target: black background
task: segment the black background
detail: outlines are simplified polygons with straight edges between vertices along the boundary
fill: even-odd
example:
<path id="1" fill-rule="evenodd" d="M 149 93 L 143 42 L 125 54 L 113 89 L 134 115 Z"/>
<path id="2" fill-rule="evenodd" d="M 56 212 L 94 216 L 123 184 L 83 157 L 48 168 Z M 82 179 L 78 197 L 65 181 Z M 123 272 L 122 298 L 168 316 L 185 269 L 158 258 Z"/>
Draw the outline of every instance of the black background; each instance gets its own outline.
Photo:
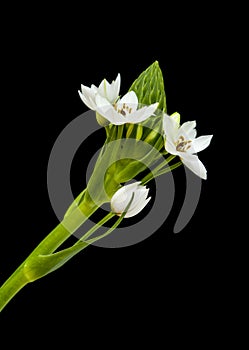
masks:
<path id="1" fill-rule="evenodd" d="M 171 213 L 162 227 L 148 239 L 133 246 L 120 249 L 105 249 L 91 246 L 55 272 L 25 287 L 9 304 L 1 314 L 4 326 L 17 328 L 22 323 L 38 335 L 41 329 L 50 333 L 54 323 L 79 328 L 90 336 L 93 329 L 99 329 L 108 323 L 111 333 L 116 324 L 127 318 L 126 330 L 130 336 L 143 319 L 148 326 L 157 324 L 159 315 L 166 317 L 170 308 L 176 310 L 172 315 L 172 323 L 188 322 L 188 315 L 198 318 L 213 312 L 213 300 L 219 298 L 219 284 L 224 272 L 224 263 L 220 257 L 222 233 L 219 228 L 217 217 L 220 200 L 218 188 L 219 175 L 215 169 L 217 162 L 217 123 L 222 107 L 221 85 L 223 81 L 223 48 L 225 35 L 219 24 L 217 11 L 201 12 L 196 16 L 189 10 L 190 15 L 179 17 L 176 12 L 159 15 L 160 9 L 153 13 L 152 8 L 139 15 L 143 19 L 140 24 L 133 16 L 121 11 L 117 17 L 109 15 L 97 20 L 86 11 L 76 18 L 77 8 L 71 14 L 38 10 L 25 22 L 24 18 L 7 44 L 3 69 L 7 75 L 8 110 L 6 114 L 6 126 L 2 133 L 8 133 L 8 141 L 4 145 L 5 152 L 3 173 L 6 192 L 4 198 L 7 224 L 1 234 L 1 259 L 0 282 L 4 281 L 58 222 L 49 201 L 46 185 L 47 163 L 52 146 L 63 128 L 73 119 L 87 110 L 77 93 L 81 83 L 86 85 L 97 84 L 105 77 L 110 81 L 120 72 L 122 79 L 121 94 L 125 93 L 136 77 L 154 61 L 158 61 L 164 75 L 168 112 L 180 112 L 182 121 L 197 120 L 198 135 L 215 134 L 210 147 L 199 155 L 208 170 L 208 180 L 203 182 L 201 197 L 196 211 L 190 223 L 177 235 L 173 235 L 173 228 L 183 200 L 185 176 L 182 168 L 175 170 L 176 196 Z M 79 177 L 75 176 L 76 187 L 81 185 Z"/>

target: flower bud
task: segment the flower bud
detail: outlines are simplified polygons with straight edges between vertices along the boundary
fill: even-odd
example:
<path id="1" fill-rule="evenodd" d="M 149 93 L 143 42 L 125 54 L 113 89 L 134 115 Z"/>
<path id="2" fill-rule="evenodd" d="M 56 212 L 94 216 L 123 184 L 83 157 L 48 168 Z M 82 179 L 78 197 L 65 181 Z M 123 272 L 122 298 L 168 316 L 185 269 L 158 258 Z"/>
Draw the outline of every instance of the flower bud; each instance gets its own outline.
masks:
<path id="1" fill-rule="evenodd" d="M 121 216 L 127 206 L 131 200 L 134 193 L 133 199 L 127 212 L 124 217 L 126 218 L 134 216 L 140 212 L 147 204 L 150 201 L 151 197 L 147 198 L 149 190 L 146 186 L 140 185 L 140 182 L 137 182 L 124 186 L 117 190 L 117 191 L 113 196 L 111 200 L 111 210 L 119 216 Z"/>
<path id="2" fill-rule="evenodd" d="M 133 83 L 128 91 L 134 91 L 138 97 L 139 103 L 147 106 L 157 102 L 159 103 L 157 108 L 164 112 L 168 111 L 167 110 L 166 105 L 166 97 L 164 87 L 163 75 L 159 66 L 158 61 L 156 61 L 151 65 L 143 72 L 140 75 Z"/>

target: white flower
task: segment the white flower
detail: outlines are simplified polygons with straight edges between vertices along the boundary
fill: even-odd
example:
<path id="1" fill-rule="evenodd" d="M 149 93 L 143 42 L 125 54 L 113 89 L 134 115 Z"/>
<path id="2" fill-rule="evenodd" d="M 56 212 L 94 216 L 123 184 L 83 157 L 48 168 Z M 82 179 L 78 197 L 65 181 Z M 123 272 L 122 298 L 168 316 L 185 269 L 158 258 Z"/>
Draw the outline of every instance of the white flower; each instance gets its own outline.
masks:
<path id="1" fill-rule="evenodd" d="M 146 186 L 140 185 L 140 182 L 137 182 L 127 185 L 126 185 L 119 189 L 117 191 L 113 196 L 111 200 L 111 210 L 119 216 L 121 216 L 131 199 L 134 192 L 134 197 L 128 210 L 124 217 L 126 218 L 134 216 L 140 212 L 147 204 L 150 201 L 151 197 L 147 198 L 149 190 Z"/>
<path id="2" fill-rule="evenodd" d="M 121 79 L 120 74 L 118 74 L 116 80 L 111 82 L 111 84 L 105 79 L 101 82 L 98 88 L 94 85 L 92 84 L 90 88 L 82 84 L 81 87 L 81 91 L 78 91 L 81 99 L 85 103 L 87 107 L 95 111 L 96 111 L 97 105 L 96 100 L 96 96 L 100 96 L 104 98 L 110 103 L 114 103 L 117 99 L 119 95 L 120 87 L 120 81 Z"/>
<path id="3" fill-rule="evenodd" d="M 96 111 L 105 118 L 110 121 L 110 123 L 117 125 L 128 123 L 133 123 L 131 124 L 139 123 L 145 120 L 149 117 L 153 115 L 159 103 L 155 103 L 149 106 L 145 106 L 138 109 L 138 99 L 136 94 L 134 91 L 130 91 L 120 99 L 112 104 L 107 99 L 97 93 L 96 97 L 96 101 L 97 105 Z"/>
<path id="4" fill-rule="evenodd" d="M 195 129 L 196 125 L 195 121 L 186 122 L 180 126 L 175 119 L 165 114 L 163 121 L 163 127 L 166 139 L 165 146 L 166 151 L 167 151 L 173 155 L 179 156 L 184 165 L 188 167 L 191 171 L 201 178 L 206 179 L 207 177 L 206 170 L 203 164 L 195 153 L 197 153 L 205 149 L 210 143 L 211 139 L 213 135 L 209 135 L 203 136 L 196 138 L 196 131 Z"/>
<path id="5" fill-rule="evenodd" d="M 97 112 L 97 118 L 102 126 L 109 122 L 116 125 L 119 125 L 127 123 L 140 123 L 152 115 L 158 106 L 158 102 L 149 106 L 145 106 L 139 109 L 138 108 L 138 99 L 134 91 L 130 91 L 119 100 L 120 83 L 121 79 L 120 74 L 118 74 L 116 80 L 111 82 L 111 84 L 105 79 L 101 82 L 98 88 L 92 84 L 90 88 L 82 84 L 79 93 L 80 97 L 87 107 Z"/>

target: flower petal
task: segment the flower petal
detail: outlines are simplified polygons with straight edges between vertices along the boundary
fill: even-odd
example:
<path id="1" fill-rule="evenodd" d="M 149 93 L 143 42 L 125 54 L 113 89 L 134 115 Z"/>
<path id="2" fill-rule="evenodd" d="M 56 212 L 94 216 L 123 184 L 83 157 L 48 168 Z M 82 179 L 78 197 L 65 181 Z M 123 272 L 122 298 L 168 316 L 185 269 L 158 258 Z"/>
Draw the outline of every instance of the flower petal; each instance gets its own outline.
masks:
<path id="1" fill-rule="evenodd" d="M 112 81 L 111 85 L 107 80 L 105 82 L 106 94 L 105 98 L 106 97 L 110 103 L 114 103 L 117 98 L 119 94 L 120 84 L 120 74 L 117 75 L 116 81 Z"/>
<path id="2" fill-rule="evenodd" d="M 191 153 L 196 153 L 201 151 L 208 147 L 210 143 L 213 136 L 214 135 L 204 135 L 206 136 L 201 136 L 197 138 L 192 141 L 191 147 L 189 151 L 193 152 Z"/>
<path id="3" fill-rule="evenodd" d="M 146 200 L 147 197 L 149 192 L 149 189 L 144 186 L 141 185 L 137 187 L 137 191 L 135 192 L 134 199 L 134 203 L 136 202 L 138 203 L 142 201 Z M 131 192 L 133 191 L 135 190 L 131 190 Z"/>
<path id="4" fill-rule="evenodd" d="M 119 114 L 115 111 L 113 107 L 107 99 L 98 94 L 97 94 L 95 99 L 96 101 L 96 110 L 100 115 L 106 119 L 111 123 L 118 125 L 124 123 Z"/>
<path id="5" fill-rule="evenodd" d="M 113 98 L 110 100 L 113 104 L 117 98 L 118 98 L 120 90 L 121 78 L 120 74 L 118 73 L 116 80 L 113 82 L 112 83 L 112 91 L 113 95 L 111 97 Z"/>
<path id="6" fill-rule="evenodd" d="M 104 98 L 97 94 L 96 99 L 97 105 L 96 109 L 98 112 L 100 114 L 111 122 L 112 124 L 117 125 L 121 125 L 127 123 L 138 123 L 146 119 L 152 115 L 157 106 L 157 104 L 149 106 L 150 107 L 144 107 L 130 114 L 128 113 L 124 115 L 122 113 L 118 113 L 118 112 L 111 104 L 105 105 L 108 101 Z M 118 105 L 117 108 L 118 110 Z"/>
<path id="7" fill-rule="evenodd" d="M 122 107 L 124 103 L 130 108 L 133 110 L 136 110 L 138 105 L 138 99 L 136 93 L 134 91 L 130 91 L 124 95 L 118 102 L 117 104 L 118 108 L 122 108 Z"/>
<path id="8" fill-rule="evenodd" d="M 173 120 L 175 119 L 171 117 L 166 114 L 164 114 L 163 121 L 163 129 L 166 137 L 166 141 L 168 139 L 169 142 L 173 144 L 177 141 L 178 129 L 178 124 L 176 120 Z"/>
<path id="9" fill-rule="evenodd" d="M 197 133 L 196 129 L 191 129 L 193 130 L 189 131 L 188 135 L 188 139 L 190 140 L 194 140 L 197 134 Z"/>
<path id="10" fill-rule="evenodd" d="M 192 140 L 194 139 L 196 135 L 196 131 L 195 129 L 196 125 L 196 121 L 190 121 L 182 124 L 178 131 L 178 137 L 183 136 L 184 138 L 188 140 Z"/>
<path id="11" fill-rule="evenodd" d="M 117 125 L 121 125 L 127 123 L 127 120 L 120 114 L 115 110 L 113 106 L 109 104 L 108 106 L 106 105 L 98 106 L 96 107 L 96 111 L 105 118 L 112 124 Z"/>
<path id="12" fill-rule="evenodd" d="M 115 199 L 112 200 L 111 205 L 111 210 L 115 213 L 119 215 L 121 215 L 125 208 L 129 202 L 129 200 L 127 202 L 128 195 L 124 193 L 125 194 L 119 194 L 119 197 Z M 128 198 L 130 199 L 131 197 Z"/>
<path id="13" fill-rule="evenodd" d="M 158 103 L 155 103 L 149 106 L 145 106 L 131 113 L 132 114 L 127 114 L 125 118 L 127 123 L 137 123 L 141 122 L 145 120 L 151 116 L 154 115 L 155 110 L 157 109 Z"/>
<path id="14" fill-rule="evenodd" d="M 104 97 L 100 96 L 102 95 L 96 94 L 95 100 L 97 107 L 102 109 L 103 111 L 108 110 L 111 108 L 112 108 L 112 106 L 108 100 Z"/>
<path id="15" fill-rule="evenodd" d="M 86 106 L 92 110 L 95 110 L 96 108 L 96 104 L 94 100 L 96 98 L 90 96 L 90 93 L 89 95 L 85 95 L 85 94 L 78 90 L 79 95 L 81 99 Z"/>
<path id="16" fill-rule="evenodd" d="M 166 151 L 173 155 L 178 155 L 179 153 L 176 149 L 176 147 L 174 143 L 168 138 L 166 138 L 165 147 Z"/>
<path id="17" fill-rule="evenodd" d="M 201 161 L 199 159 L 197 155 L 186 153 L 183 152 L 181 155 L 181 159 L 184 165 L 187 167 L 194 173 L 198 176 L 203 179 L 207 179 L 207 172 L 205 167 Z"/>
<path id="18" fill-rule="evenodd" d="M 149 197 L 138 205 L 130 210 L 128 210 L 127 214 L 126 212 L 125 218 L 131 217 L 136 215 L 141 211 L 142 211 L 149 201 L 150 201 L 151 197 Z"/>
<path id="19" fill-rule="evenodd" d="M 114 103 L 117 98 L 119 94 L 120 86 L 120 75 L 119 73 L 115 81 L 112 81 L 111 85 L 106 79 L 103 79 L 98 88 L 98 93 L 103 97 L 107 99 L 110 103 Z"/>
<path id="20" fill-rule="evenodd" d="M 93 88 L 92 87 L 90 88 L 82 84 L 81 85 L 81 91 L 82 93 L 86 98 L 90 97 L 90 98 L 94 99 L 94 98 L 96 94 L 96 90 Z"/>
<path id="21" fill-rule="evenodd" d="M 122 189 L 124 189 L 126 191 L 132 192 L 138 188 L 140 185 L 141 187 L 141 181 L 138 181 L 134 182 L 130 184 L 123 186 Z M 121 192 L 121 189 L 120 190 Z"/>
<path id="22" fill-rule="evenodd" d="M 146 200 L 149 190 L 144 186 L 140 185 L 140 182 L 136 182 L 131 184 L 122 187 L 116 191 L 111 200 L 111 205 L 112 211 L 119 215 L 123 212 L 131 199 L 133 194 L 134 194 L 133 200 L 125 216 L 126 217 L 130 217 L 135 215 L 141 211 L 151 198 L 147 199 Z"/>
<path id="23" fill-rule="evenodd" d="M 107 82 L 106 79 L 103 79 L 100 84 L 98 88 L 98 92 L 102 97 L 107 98 L 106 89 Z"/>
<path id="24" fill-rule="evenodd" d="M 91 84 L 91 90 L 96 93 L 97 93 L 98 89 L 94 84 Z"/>

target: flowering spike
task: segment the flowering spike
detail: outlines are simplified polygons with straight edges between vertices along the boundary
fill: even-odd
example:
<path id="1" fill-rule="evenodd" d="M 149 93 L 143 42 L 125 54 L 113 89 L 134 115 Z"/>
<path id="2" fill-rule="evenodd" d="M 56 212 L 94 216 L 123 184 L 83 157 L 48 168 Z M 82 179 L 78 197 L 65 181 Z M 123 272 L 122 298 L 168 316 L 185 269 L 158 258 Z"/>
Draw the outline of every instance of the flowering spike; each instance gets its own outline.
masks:
<path id="1" fill-rule="evenodd" d="M 166 97 L 164 87 L 163 75 L 159 66 L 158 61 L 156 61 L 151 65 L 143 72 L 140 75 L 133 83 L 128 91 L 134 91 L 138 97 L 139 103 L 146 105 L 150 105 L 154 103 L 159 102 L 158 109 L 159 109 L 165 112 L 167 111 L 166 102 Z"/>

